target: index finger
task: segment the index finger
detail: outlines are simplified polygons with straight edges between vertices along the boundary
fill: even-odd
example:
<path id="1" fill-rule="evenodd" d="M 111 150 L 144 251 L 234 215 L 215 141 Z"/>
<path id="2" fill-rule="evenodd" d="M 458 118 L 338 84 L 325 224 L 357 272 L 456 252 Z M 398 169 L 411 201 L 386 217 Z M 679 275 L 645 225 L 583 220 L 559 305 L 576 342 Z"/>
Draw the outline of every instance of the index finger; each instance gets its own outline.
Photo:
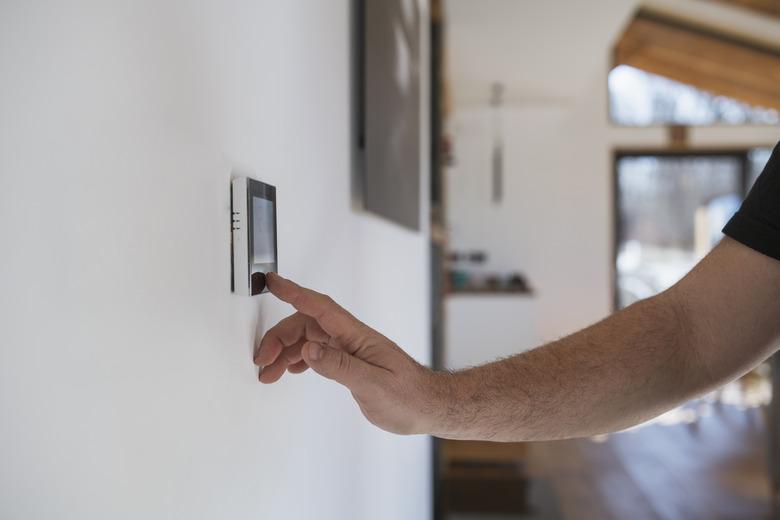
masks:
<path id="1" fill-rule="evenodd" d="M 334 339 L 340 342 L 348 342 L 356 339 L 363 325 L 348 312 L 329 297 L 325 295 L 301 286 L 274 273 L 267 273 L 267 285 L 269 290 L 280 299 L 290 304 L 299 312 L 315 319 L 325 332 Z"/>

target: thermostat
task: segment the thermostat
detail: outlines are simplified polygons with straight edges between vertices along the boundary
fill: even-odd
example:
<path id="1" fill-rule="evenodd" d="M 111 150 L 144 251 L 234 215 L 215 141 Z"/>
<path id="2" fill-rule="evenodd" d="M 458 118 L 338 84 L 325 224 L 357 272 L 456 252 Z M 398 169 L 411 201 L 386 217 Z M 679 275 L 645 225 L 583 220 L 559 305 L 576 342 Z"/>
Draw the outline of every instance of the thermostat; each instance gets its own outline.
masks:
<path id="1" fill-rule="evenodd" d="M 234 293 L 249 296 L 267 292 L 265 275 L 269 272 L 277 272 L 276 207 L 276 190 L 274 186 L 246 177 L 232 179 L 231 186 L 232 239 L 232 289 Z"/>

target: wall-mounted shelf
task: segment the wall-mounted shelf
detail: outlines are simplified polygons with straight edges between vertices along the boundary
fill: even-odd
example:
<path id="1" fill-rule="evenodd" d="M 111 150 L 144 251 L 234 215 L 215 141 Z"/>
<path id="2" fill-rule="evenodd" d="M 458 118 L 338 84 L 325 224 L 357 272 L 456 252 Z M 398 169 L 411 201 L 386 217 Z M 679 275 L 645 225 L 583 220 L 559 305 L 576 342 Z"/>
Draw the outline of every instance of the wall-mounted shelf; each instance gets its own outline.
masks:
<path id="1" fill-rule="evenodd" d="M 447 292 L 445 296 L 464 295 L 489 295 L 502 296 L 500 295 L 514 296 L 533 297 L 536 293 L 530 289 L 517 289 L 485 288 L 463 288 L 461 289 L 452 289 Z"/>

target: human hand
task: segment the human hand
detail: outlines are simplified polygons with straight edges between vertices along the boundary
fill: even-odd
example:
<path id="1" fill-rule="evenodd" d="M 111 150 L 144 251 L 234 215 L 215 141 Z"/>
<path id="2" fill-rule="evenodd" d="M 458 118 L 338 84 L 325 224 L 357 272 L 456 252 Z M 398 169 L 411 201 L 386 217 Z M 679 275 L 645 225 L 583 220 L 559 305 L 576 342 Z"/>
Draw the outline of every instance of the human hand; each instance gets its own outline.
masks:
<path id="1" fill-rule="evenodd" d="M 432 419 L 440 407 L 437 403 L 441 384 L 441 376 L 419 364 L 394 343 L 357 319 L 327 296 L 303 287 L 274 273 L 268 273 L 267 288 L 280 299 L 292 305 L 297 311 L 267 331 L 256 349 L 254 361 L 260 368 L 259 380 L 263 383 L 273 383 L 280 379 L 285 371 L 300 373 L 310 367 L 320 375 L 338 382 L 349 389 L 365 417 L 375 425 L 387 431 L 402 434 L 428 433 L 432 432 Z"/>

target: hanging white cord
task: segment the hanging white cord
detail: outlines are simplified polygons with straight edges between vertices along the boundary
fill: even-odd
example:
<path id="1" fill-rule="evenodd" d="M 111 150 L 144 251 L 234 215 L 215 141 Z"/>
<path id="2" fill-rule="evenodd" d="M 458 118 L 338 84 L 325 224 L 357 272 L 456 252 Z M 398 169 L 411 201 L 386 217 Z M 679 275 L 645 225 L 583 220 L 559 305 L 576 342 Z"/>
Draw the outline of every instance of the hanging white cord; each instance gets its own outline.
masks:
<path id="1" fill-rule="evenodd" d="M 503 171 L 504 167 L 502 125 L 501 112 L 503 101 L 503 96 L 504 86 L 500 83 L 494 83 L 492 86 L 491 98 L 493 135 L 493 143 L 491 159 L 491 165 L 492 199 L 493 203 L 498 204 L 502 202 L 503 196 Z"/>

